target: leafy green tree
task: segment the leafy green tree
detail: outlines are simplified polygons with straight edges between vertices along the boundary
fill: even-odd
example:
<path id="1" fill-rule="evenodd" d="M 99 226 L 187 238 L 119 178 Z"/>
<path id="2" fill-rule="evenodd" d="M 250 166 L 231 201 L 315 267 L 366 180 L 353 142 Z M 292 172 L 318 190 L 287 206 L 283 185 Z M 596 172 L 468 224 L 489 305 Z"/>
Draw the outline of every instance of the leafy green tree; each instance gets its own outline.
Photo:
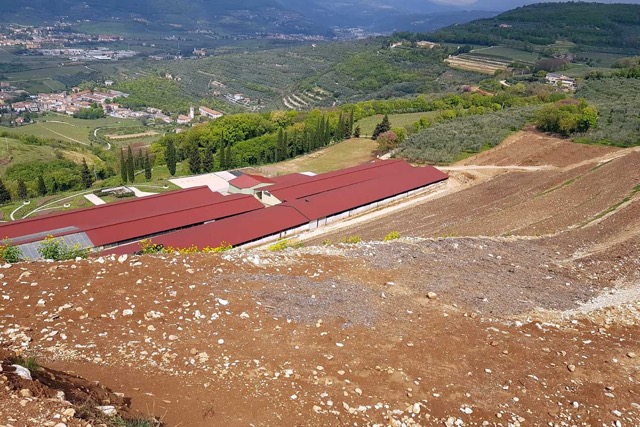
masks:
<path id="1" fill-rule="evenodd" d="M 18 179 L 17 184 L 17 190 L 18 198 L 24 200 L 28 199 L 28 191 L 25 183 L 22 179 Z"/>
<path id="2" fill-rule="evenodd" d="M 11 202 L 12 198 L 10 192 L 8 191 L 1 178 L 0 179 L 0 204 L 4 204 L 10 202 Z"/>
<path id="3" fill-rule="evenodd" d="M 42 175 L 39 175 L 38 178 L 38 184 L 37 182 L 38 188 L 38 194 L 41 196 L 45 196 L 47 193 L 47 188 L 44 179 Z"/>
<path id="4" fill-rule="evenodd" d="M 82 184 L 85 189 L 86 189 L 90 188 L 93 183 L 93 177 L 89 169 L 85 159 L 83 158 L 81 169 L 81 174 Z"/>
<path id="5" fill-rule="evenodd" d="M 134 183 L 135 181 L 135 174 L 134 159 L 132 151 L 131 146 L 128 146 L 127 151 L 126 167 L 127 173 L 127 177 L 129 181 L 129 182 Z"/>
<path id="6" fill-rule="evenodd" d="M 175 176 L 176 170 L 177 161 L 177 157 L 176 148 L 172 138 L 167 141 L 166 154 L 166 162 L 169 172 L 171 176 Z"/>

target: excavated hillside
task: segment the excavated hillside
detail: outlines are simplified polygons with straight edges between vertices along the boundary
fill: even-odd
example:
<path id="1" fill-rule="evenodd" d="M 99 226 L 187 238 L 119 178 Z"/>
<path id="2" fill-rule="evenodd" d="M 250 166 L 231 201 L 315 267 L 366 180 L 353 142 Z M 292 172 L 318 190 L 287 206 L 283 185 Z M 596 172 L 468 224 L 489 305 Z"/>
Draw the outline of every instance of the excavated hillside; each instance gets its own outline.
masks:
<path id="1" fill-rule="evenodd" d="M 111 404 L 123 416 L 155 417 L 168 426 L 426 426 L 435 425 L 458 426 L 640 426 L 640 152 L 580 145 L 525 130 L 494 150 L 449 168 L 452 178 L 446 190 L 335 225 L 306 238 L 305 247 L 275 252 L 264 250 L 233 250 L 224 254 L 109 257 L 59 263 L 37 262 L 2 266 L 0 284 L 0 343 L 5 350 L 36 359 L 49 371 L 94 384 L 89 406 Z M 80 405 L 64 396 L 26 381 L 17 383 L 9 363 L 2 364 L 8 393 L 0 395 L 0 425 L 27 426 L 123 425 L 89 411 L 62 412 Z M 364 241 L 354 244 L 337 243 L 347 236 L 360 236 Z M 400 231 L 401 239 L 381 242 L 390 231 Z"/>

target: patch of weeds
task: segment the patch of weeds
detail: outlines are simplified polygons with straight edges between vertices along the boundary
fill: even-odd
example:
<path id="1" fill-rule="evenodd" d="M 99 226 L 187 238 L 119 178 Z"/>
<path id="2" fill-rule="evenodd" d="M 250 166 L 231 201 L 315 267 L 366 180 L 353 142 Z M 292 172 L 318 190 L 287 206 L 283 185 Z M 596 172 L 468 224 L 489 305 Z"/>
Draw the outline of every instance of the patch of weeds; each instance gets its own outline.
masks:
<path id="1" fill-rule="evenodd" d="M 60 238 L 55 238 L 52 236 L 47 236 L 38 249 L 39 254 L 45 259 L 48 259 L 58 261 L 68 260 L 78 258 L 87 258 L 90 252 L 90 249 L 81 248 L 79 245 L 69 246 Z"/>
<path id="2" fill-rule="evenodd" d="M 401 238 L 401 234 L 397 231 L 392 231 L 385 236 L 383 240 L 385 241 L 389 241 L 396 240 L 400 238 Z"/>
<path id="3" fill-rule="evenodd" d="M 282 239 L 277 242 L 270 246 L 269 246 L 268 250 L 276 252 L 277 251 L 282 251 L 289 248 L 295 249 L 303 247 L 303 243 L 298 241 L 285 239 Z"/>
<path id="4" fill-rule="evenodd" d="M 219 246 L 213 248 L 209 247 L 207 247 L 203 249 L 203 253 L 220 253 L 229 251 L 229 250 L 233 249 L 233 247 L 230 243 L 226 242 L 222 242 Z"/>
<path id="5" fill-rule="evenodd" d="M 35 372 L 40 371 L 41 367 L 39 363 L 35 357 L 27 357 L 19 356 L 12 359 L 11 362 L 13 364 L 19 365 L 27 369 L 31 372 Z"/>
<path id="6" fill-rule="evenodd" d="M 360 236 L 346 236 L 348 237 L 344 237 L 341 241 L 341 243 L 348 244 L 356 244 L 361 242 L 362 240 Z"/>
<path id="7" fill-rule="evenodd" d="M 118 416 L 112 420 L 111 425 L 113 427 L 160 427 L 161 423 L 154 419 L 139 418 L 131 419 L 124 419 Z"/>

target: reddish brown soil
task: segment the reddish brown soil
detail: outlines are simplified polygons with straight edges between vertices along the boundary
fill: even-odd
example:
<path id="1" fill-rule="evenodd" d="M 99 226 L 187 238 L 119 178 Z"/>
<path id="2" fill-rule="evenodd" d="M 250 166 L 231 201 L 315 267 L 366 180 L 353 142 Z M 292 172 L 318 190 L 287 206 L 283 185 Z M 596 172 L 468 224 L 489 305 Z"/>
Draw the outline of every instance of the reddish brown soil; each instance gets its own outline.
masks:
<path id="1" fill-rule="evenodd" d="M 58 263 L 24 263 L 0 269 L 0 346 L 35 356 L 47 367 L 96 382 L 128 398 L 134 411 L 161 418 L 169 426 L 287 426 L 398 425 L 585 426 L 640 425 L 640 246 L 640 203 L 632 191 L 638 180 L 640 154 L 580 145 L 579 153 L 565 140 L 550 152 L 542 147 L 526 161 L 547 165 L 552 158 L 562 159 L 551 170 L 507 171 L 492 178 L 469 171 L 463 190 L 341 233 L 379 239 L 394 228 L 405 236 L 399 241 L 312 247 L 281 252 L 236 250 L 222 255 L 154 256 Z M 0 396 L 0 425 L 10 416 L 12 426 L 43 425 L 62 409 L 48 400 L 35 397 L 18 410 L 15 392 Z M 599 215 L 627 197 L 631 199 L 606 215 Z M 610 153 L 621 156 L 603 165 L 600 159 Z"/>

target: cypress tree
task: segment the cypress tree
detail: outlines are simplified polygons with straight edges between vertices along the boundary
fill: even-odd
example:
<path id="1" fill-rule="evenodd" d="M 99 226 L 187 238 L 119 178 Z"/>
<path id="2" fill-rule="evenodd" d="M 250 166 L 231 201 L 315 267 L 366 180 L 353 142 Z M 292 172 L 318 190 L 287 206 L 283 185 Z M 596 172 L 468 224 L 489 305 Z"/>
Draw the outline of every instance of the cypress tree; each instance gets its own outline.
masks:
<path id="1" fill-rule="evenodd" d="M 340 142 L 343 139 L 346 131 L 345 129 L 346 129 L 343 113 L 340 113 L 339 119 L 336 132 L 337 138 Z"/>
<path id="2" fill-rule="evenodd" d="M 347 131 L 348 133 L 347 139 L 348 138 L 349 138 L 353 135 L 354 117 L 354 110 L 352 107 L 350 114 Z"/>
<path id="3" fill-rule="evenodd" d="M 17 184 L 17 192 L 19 199 L 26 200 L 28 197 L 28 191 L 25 183 L 22 179 L 18 179 Z"/>
<path id="4" fill-rule="evenodd" d="M 55 176 L 53 179 L 52 177 L 52 188 L 51 192 L 53 193 L 57 193 L 59 190 L 59 186 L 56 179 L 55 180 Z"/>
<path id="5" fill-rule="evenodd" d="M 85 159 L 83 158 L 81 170 L 81 181 L 82 179 L 83 188 L 87 189 L 90 188 L 93 182 L 93 178 Z"/>
<path id="6" fill-rule="evenodd" d="M 144 167 L 144 158 L 142 152 L 142 150 L 138 150 L 138 151 L 135 158 L 135 162 L 134 164 L 136 169 L 143 169 Z"/>
<path id="7" fill-rule="evenodd" d="M 136 182 L 135 181 L 135 171 L 134 160 L 132 152 L 131 146 L 128 146 L 127 153 L 127 157 L 126 164 L 127 174 L 128 180 L 132 183 Z"/>
<path id="8" fill-rule="evenodd" d="M 285 131 L 284 134 L 282 146 L 282 154 L 283 160 L 285 160 L 289 158 L 289 149 L 288 132 Z"/>
<path id="9" fill-rule="evenodd" d="M 279 161 L 284 159 L 284 132 L 282 128 L 280 128 L 278 133 L 278 137 L 277 142 L 275 154 L 275 162 L 279 162 Z"/>
<path id="10" fill-rule="evenodd" d="M 171 176 L 175 176 L 176 171 L 177 157 L 176 149 L 172 138 L 167 141 L 166 152 L 166 161 L 167 167 Z"/>
<path id="11" fill-rule="evenodd" d="M 219 157 L 220 170 L 225 170 L 227 169 L 227 165 L 225 157 L 225 148 L 223 144 L 219 149 L 218 157 Z"/>
<path id="12" fill-rule="evenodd" d="M 324 144 L 325 146 L 329 144 L 331 141 L 331 130 L 330 121 L 328 118 L 325 122 L 324 137 Z"/>
<path id="13" fill-rule="evenodd" d="M 208 173 L 212 172 L 214 167 L 214 163 L 213 152 L 209 146 L 205 150 L 204 155 L 202 161 L 202 167 L 203 171 Z"/>
<path id="14" fill-rule="evenodd" d="M 382 120 L 379 124 L 377 124 L 373 134 L 372 139 L 376 140 L 380 134 L 387 132 L 391 129 L 391 127 L 388 115 L 385 114 Z"/>
<path id="15" fill-rule="evenodd" d="M 120 154 L 120 167 L 121 179 L 122 183 L 126 183 L 127 181 L 127 170 L 125 158 L 123 149 L 121 147 Z"/>
<path id="16" fill-rule="evenodd" d="M 226 164 L 227 162 L 227 168 L 229 169 L 233 168 L 233 158 L 231 145 L 229 145 L 225 154 Z"/>
<path id="17" fill-rule="evenodd" d="M 12 198 L 11 199 L 11 195 L 5 186 L 1 178 L 0 180 L 0 204 L 4 204 L 10 202 Z"/>
<path id="18" fill-rule="evenodd" d="M 144 156 L 144 160 L 145 180 L 150 181 L 152 177 L 152 167 L 151 162 L 148 151 L 147 150 L 145 157 Z"/>
<path id="19" fill-rule="evenodd" d="M 200 174 L 202 165 L 200 152 L 197 147 L 193 147 L 190 151 L 188 161 L 189 169 L 192 174 Z"/>
<path id="20" fill-rule="evenodd" d="M 38 194 L 41 196 L 45 196 L 47 193 L 47 188 L 42 175 L 38 176 Z"/>

